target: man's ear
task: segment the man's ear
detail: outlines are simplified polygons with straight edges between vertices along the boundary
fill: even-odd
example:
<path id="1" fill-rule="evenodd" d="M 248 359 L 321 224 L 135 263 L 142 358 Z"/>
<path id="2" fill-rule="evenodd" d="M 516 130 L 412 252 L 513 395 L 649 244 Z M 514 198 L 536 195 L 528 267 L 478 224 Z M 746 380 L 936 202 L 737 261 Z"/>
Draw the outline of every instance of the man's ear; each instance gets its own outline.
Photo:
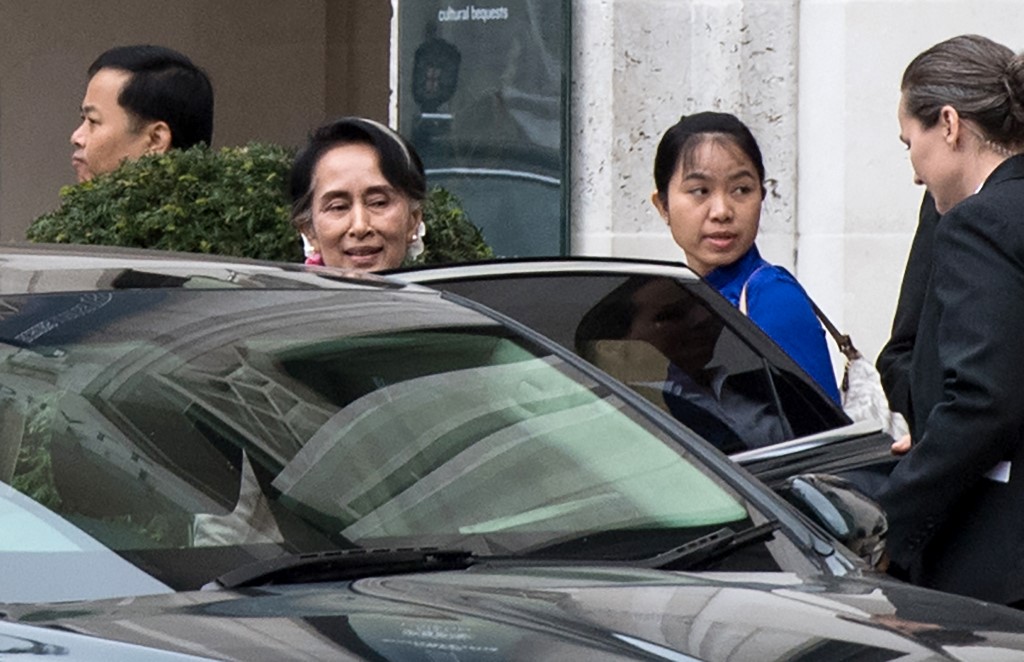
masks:
<path id="1" fill-rule="evenodd" d="M 172 133 L 168 124 L 163 121 L 154 121 L 149 124 L 146 129 L 147 149 L 147 154 L 162 154 L 171 149 L 172 143 Z"/>
<path id="2" fill-rule="evenodd" d="M 663 202 L 657 190 L 655 190 L 651 195 L 651 201 L 667 225 L 669 221 L 667 206 Z"/>

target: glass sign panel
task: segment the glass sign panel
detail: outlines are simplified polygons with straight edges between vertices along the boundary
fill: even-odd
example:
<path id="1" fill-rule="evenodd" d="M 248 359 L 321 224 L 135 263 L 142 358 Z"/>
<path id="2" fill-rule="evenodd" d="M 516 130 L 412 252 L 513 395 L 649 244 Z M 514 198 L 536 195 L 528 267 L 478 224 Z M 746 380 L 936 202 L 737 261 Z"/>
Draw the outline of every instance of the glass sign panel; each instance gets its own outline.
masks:
<path id="1" fill-rule="evenodd" d="M 433 0 L 399 2 L 399 131 L 413 142 L 424 161 L 430 186 L 442 186 L 458 196 L 471 220 L 482 229 L 487 241 L 500 256 L 558 255 L 568 253 L 567 172 L 568 28 L 569 0 L 497 0 L 484 4 L 464 4 Z"/>

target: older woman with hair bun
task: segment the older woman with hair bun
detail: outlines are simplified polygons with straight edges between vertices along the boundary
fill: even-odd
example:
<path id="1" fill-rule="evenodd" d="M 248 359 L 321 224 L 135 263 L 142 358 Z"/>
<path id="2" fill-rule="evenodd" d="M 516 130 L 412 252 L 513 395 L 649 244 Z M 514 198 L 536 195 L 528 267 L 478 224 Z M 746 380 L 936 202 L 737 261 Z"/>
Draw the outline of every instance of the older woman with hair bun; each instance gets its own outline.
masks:
<path id="1" fill-rule="evenodd" d="M 405 258 L 423 250 L 422 206 L 426 196 L 426 181 L 422 162 L 411 145 L 395 131 L 373 120 L 347 116 L 318 128 L 311 134 L 307 145 L 297 156 L 291 171 L 292 224 L 301 234 L 307 247 L 308 263 L 364 271 L 378 271 L 399 267 Z"/>
<path id="2" fill-rule="evenodd" d="M 902 456 L 878 498 L 889 516 L 888 565 L 890 573 L 922 585 L 1005 604 L 1024 606 L 1024 403 L 1024 157 L 1024 59 L 1005 46 L 976 35 L 963 35 L 941 42 L 919 54 L 904 71 L 898 115 L 901 139 L 908 149 L 916 183 L 926 186 L 942 216 L 935 233 L 933 263 L 913 349 L 910 391 L 914 436 L 910 450 Z"/>

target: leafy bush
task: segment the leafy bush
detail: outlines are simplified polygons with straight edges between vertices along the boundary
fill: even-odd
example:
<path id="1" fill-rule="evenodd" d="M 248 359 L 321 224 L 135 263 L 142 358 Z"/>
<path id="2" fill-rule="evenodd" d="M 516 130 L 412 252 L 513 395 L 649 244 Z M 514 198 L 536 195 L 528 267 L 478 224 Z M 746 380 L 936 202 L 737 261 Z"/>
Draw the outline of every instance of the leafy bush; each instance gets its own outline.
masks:
<path id="1" fill-rule="evenodd" d="M 295 231 L 288 225 L 287 177 L 292 155 L 283 148 L 272 145 L 251 144 L 246 146 L 213 151 L 199 146 L 146 157 L 122 165 L 117 170 L 81 184 L 62 188 L 60 208 L 35 220 L 26 234 L 31 241 L 111 245 L 216 254 L 263 259 L 294 261 L 303 259 Z"/>
<path id="2" fill-rule="evenodd" d="M 435 187 L 428 194 L 424 207 L 424 222 L 427 227 L 427 232 L 424 238 L 424 252 L 413 261 L 416 264 L 440 264 L 480 259 L 494 258 L 493 250 L 486 242 L 480 229 L 469 220 L 458 199 L 454 194 L 440 187 Z"/>
<path id="3" fill-rule="evenodd" d="M 295 262 L 303 259 L 299 237 L 289 221 L 288 176 L 294 154 L 289 150 L 273 144 L 251 143 L 245 146 L 211 150 L 199 146 L 127 162 L 115 171 L 61 190 L 61 204 L 57 209 L 36 219 L 26 233 L 29 240 L 39 242 L 96 244 L 216 254 L 249 258 Z M 480 230 L 469 221 L 454 195 L 442 189 L 432 190 L 425 204 L 424 217 L 427 228 L 424 253 L 415 261 L 419 264 L 432 264 L 494 257 Z"/>

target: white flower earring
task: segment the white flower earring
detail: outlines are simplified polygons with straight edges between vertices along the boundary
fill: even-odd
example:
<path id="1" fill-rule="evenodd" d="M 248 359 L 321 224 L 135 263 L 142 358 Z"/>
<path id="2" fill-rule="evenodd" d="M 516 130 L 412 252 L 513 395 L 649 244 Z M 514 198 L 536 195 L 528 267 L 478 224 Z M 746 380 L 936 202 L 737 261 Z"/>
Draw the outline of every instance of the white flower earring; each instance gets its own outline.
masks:
<path id="1" fill-rule="evenodd" d="M 423 238 L 426 234 L 426 226 L 424 222 L 420 221 L 416 230 L 411 236 L 407 252 L 407 256 L 411 259 L 415 259 L 424 252 L 425 248 Z"/>

